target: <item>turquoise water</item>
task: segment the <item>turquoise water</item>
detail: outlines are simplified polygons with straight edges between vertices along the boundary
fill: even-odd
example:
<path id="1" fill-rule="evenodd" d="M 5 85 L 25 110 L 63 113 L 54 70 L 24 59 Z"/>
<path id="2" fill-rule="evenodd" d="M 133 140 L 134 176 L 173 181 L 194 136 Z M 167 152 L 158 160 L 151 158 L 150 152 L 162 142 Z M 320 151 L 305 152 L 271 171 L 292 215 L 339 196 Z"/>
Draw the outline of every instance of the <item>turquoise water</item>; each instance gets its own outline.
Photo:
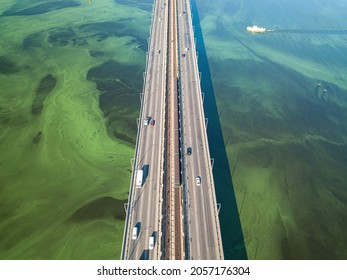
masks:
<path id="1" fill-rule="evenodd" d="M 224 241 L 227 258 L 242 258 L 234 252 L 244 244 L 248 259 L 345 259 L 347 255 L 347 240 L 344 234 L 347 228 L 347 126 L 345 121 L 347 117 L 347 61 L 346 57 L 347 29 L 343 14 L 347 7 L 346 1 L 331 2 L 322 0 L 300 1 L 229 1 L 221 0 L 210 3 L 200 0 L 196 0 L 208 61 L 209 70 L 202 64 L 201 72 L 210 71 L 213 89 L 205 76 L 202 83 L 208 91 L 214 93 L 229 166 L 229 170 L 224 170 L 225 178 L 216 175 L 217 191 L 220 201 L 226 200 L 222 192 L 228 192 L 230 198 L 235 193 L 237 210 L 220 216 Z M 255 24 L 275 31 L 262 34 L 253 34 L 246 32 L 246 27 Z M 214 154 L 223 149 L 215 147 L 215 134 L 209 134 L 211 154 L 218 161 Z M 238 226 L 238 220 L 235 214 L 239 215 L 241 230 Z M 239 234 L 232 234 L 232 227 Z M 206 113 L 210 110 L 208 102 Z M 231 185 L 229 174 L 233 177 Z"/>

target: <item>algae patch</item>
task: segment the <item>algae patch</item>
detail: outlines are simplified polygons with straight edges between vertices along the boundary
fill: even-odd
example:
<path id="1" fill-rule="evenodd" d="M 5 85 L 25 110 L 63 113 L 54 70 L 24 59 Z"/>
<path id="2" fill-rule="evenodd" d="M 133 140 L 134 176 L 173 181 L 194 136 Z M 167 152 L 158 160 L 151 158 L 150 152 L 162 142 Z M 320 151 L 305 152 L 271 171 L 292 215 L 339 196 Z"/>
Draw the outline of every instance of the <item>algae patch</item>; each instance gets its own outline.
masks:
<path id="1" fill-rule="evenodd" d="M 42 79 L 38 88 L 36 91 L 36 95 L 34 99 L 32 104 L 31 111 L 33 115 L 38 115 L 42 112 L 45 100 L 49 94 L 54 88 L 56 84 L 57 80 L 50 74 L 49 74 L 43 78 Z"/>

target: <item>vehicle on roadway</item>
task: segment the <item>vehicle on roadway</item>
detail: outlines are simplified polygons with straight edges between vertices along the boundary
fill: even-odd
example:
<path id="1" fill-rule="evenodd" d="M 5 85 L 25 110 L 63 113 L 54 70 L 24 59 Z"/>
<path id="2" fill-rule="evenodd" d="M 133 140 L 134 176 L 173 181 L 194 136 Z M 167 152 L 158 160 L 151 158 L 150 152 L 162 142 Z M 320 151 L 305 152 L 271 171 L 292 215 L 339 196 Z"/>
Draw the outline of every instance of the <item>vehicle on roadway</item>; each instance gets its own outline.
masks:
<path id="1" fill-rule="evenodd" d="M 151 117 L 149 115 L 144 121 L 144 126 L 148 126 L 150 122 Z"/>
<path id="2" fill-rule="evenodd" d="M 138 228 L 136 226 L 133 228 L 132 235 L 132 239 L 135 240 L 137 239 L 138 233 Z"/>
<path id="3" fill-rule="evenodd" d="M 155 124 L 155 120 L 153 118 L 150 123 L 151 126 L 154 126 Z"/>
<path id="4" fill-rule="evenodd" d="M 149 250 L 152 250 L 154 247 L 154 238 L 152 235 L 149 239 Z"/>
<path id="5" fill-rule="evenodd" d="M 187 155 L 191 155 L 192 153 L 192 149 L 193 148 L 189 147 L 187 149 Z"/>
<path id="6" fill-rule="evenodd" d="M 136 179 L 136 186 L 137 188 L 141 188 L 142 186 L 143 174 L 143 170 L 137 170 Z"/>
<path id="7" fill-rule="evenodd" d="M 200 186 L 201 184 L 201 178 L 202 177 L 198 176 L 196 178 L 196 186 Z"/>
<path id="8" fill-rule="evenodd" d="M 160 54 L 160 50 L 158 50 L 157 53 L 158 56 Z"/>

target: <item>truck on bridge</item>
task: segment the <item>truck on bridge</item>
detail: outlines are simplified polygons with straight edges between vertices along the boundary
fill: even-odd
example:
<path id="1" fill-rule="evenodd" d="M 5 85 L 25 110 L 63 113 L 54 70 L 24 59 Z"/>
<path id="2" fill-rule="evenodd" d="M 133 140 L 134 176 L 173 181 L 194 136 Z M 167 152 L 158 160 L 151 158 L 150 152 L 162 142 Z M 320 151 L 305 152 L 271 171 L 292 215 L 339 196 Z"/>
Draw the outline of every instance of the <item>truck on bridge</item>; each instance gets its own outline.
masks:
<path id="1" fill-rule="evenodd" d="M 136 186 L 137 188 L 141 188 L 142 187 L 143 175 L 143 170 L 137 170 L 136 179 Z"/>

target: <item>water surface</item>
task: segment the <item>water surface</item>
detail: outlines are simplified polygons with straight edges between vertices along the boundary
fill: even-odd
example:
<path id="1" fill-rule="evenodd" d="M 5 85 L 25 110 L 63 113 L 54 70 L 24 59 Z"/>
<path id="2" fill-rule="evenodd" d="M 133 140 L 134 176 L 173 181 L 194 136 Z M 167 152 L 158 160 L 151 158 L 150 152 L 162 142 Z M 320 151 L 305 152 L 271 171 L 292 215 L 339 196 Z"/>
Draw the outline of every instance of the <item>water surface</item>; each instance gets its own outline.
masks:
<path id="1" fill-rule="evenodd" d="M 347 229 L 347 126 L 345 121 L 347 116 L 347 80 L 345 75 L 347 68 L 346 52 L 347 28 L 344 18 L 347 3 L 343 1 L 330 2 L 322 0 L 280 2 L 268 0 L 260 2 L 255 0 L 235 1 L 218 0 L 212 3 L 196 0 L 222 130 L 247 254 L 249 259 L 345 259 L 347 255 L 347 239 L 344 233 Z M 271 32 L 257 35 L 246 32 L 246 27 L 254 24 L 282 32 Z M 234 223 L 230 218 L 230 225 Z"/>
<path id="2" fill-rule="evenodd" d="M 125 216 L 124 205 L 127 200 L 131 171 L 130 160 L 133 156 L 136 133 L 136 121 L 139 111 L 139 94 L 142 89 L 142 80 L 150 21 L 150 5 L 144 1 L 93 1 L 91 6 L 87 1 L 19 1 L 9 0 L 0 4 L 0 26 L 2 30 L 0 37 L 0 194 L 0 259 L 118 259 L 120 255 Z"/>

